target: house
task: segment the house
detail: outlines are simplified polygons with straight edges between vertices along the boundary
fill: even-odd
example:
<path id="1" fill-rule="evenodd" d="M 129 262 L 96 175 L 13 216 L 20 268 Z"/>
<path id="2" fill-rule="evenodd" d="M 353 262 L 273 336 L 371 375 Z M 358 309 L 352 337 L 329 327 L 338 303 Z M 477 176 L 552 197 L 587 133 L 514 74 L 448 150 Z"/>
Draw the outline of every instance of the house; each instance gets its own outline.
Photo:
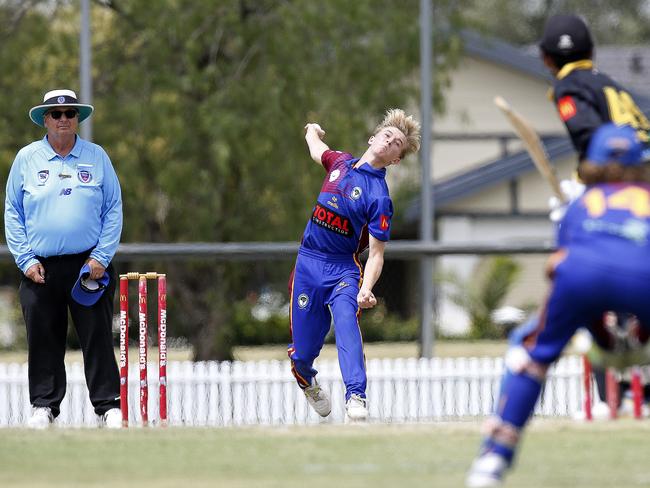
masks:
<path id="1" fill-rule="evenodd" d="M 436 238 L 439 242 L 467 243 L 491 241 L 522 243 L 551 242 L 554 238 L 554 225 L 548 219 L 548 199 L 552 195 L 549 185 L 539 174 L 518 139 L 505 139 L 513 134 L 511 126 L 492 102 L 496 95 L 503 95 L 539 132 L 559 179 L 570 178 L 577 164 L 577 158 L 564 127 L 548 97 L 552 78 L 534 50 L 515 47 L 499 40 L 486 38 L 474 32 L 462 33 L 466 52 L 452 78 L 452 84 L 446 95 L 446 113 L 433 117 L 434 139 L 432 145 L 432 167 Z M 503 304 L 527 309 L 539 305 L 545 294 L 547 286 L 542 270 L 546 255 L 520 255 L 512 257 L 521 265 L 521 274 Z M 388 262 L 385 271 L 385 280 L 392 290 L 402 290 L 402 294 L 385 293 L 389 307 L 414 313 L 419 312 L 418 299 L 417 263 Z M 459 334 L 468 330 L 468 315 L 448 298 L 449 286 L 438 286 L 438 329 L 444 334 Z M 479 274 L 480 267 L 489 258 L 478 256 L 446 256 L 438 259 L 436 266 L 438 272 L 452 273 L 467 284 Z M 392 238 L 417 238 L 420 205 L 419 196 L 415 196 L 406 208 L 402 207 L 404 219 Z M 629 49 L 625 52 L 636 59 L 625 64 L 630 68 L 611 71 L 619 76 L 638 72 L 644 61 L 638 50 Z M 635 93 L 635 97 L 645 112 L 650 107 L 650 100 Z M 404 266 L 412 268 L 405 273 Z M 395 178 L 405 178 L 398 173 Z"/>

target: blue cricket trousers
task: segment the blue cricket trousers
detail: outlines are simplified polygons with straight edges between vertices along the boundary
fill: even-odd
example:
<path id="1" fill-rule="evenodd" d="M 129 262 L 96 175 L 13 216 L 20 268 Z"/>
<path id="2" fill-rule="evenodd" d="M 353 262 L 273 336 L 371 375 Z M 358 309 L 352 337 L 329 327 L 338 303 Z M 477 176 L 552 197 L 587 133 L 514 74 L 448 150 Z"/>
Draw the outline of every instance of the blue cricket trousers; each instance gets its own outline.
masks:
<path id="1" fill-rule="evenodd" d="M 579 252 L 569 252 L 568 256 L 556 269 L 550 297 L 537 322 L 521 339 L 533 360 L 545 364 L 550 364 L 556 360 L 577 329 L 582 326 L 591 329 L 596 325 L 600 327 L 603 315 L 606 311 L 624 312 L 636 315 L 644 328 L 650 329 L 650 301 L 648 297 L 650 282 L 650 273 L 647 265 L 641 266 L 634 270 L 623 270 L 581 256 Z"/>
<path id="2" fill-rule="evenodd" d="M 292 363 L 292 372 L 301 388 L 310 386 L 312 378 L 318 373 L 313 367 L 313 362 L 318 356 L 333 320 L 339 363 L 346 390 L 346 401 L 353 393 L 364 397 L 367 383 L 362 337 L 359 325 L 360 310 L 357 301 L 362 275 L 361 266 L 353 256 L 330 255 L 316 251 L 301 248 L 296 263 L 291 289 L 291 302 L 290 317 L 292 341 L 287 351 Z"/>

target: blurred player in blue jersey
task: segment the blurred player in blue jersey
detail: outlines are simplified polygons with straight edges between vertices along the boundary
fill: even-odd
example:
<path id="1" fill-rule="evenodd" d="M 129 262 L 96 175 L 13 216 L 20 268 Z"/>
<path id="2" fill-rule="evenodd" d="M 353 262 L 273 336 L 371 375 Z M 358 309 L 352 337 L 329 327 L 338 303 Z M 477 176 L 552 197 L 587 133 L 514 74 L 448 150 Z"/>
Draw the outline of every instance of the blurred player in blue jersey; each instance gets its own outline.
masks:
<path id="1" fill-rule="evenodd" d="M 377 302 L 372 290 L 382 271 L 385 244 L 389 239 L 393 208 L 385 178 L 386 168 L 419 149 L 420 129 L 419 123 L 399 109 L 391 109 L 368 140 L 368 148 L 359 159 L 349 153 L 331 150 L 322 140 L 325 133 L 317 123 L 306 124 L 306 138 L 311 158 L 323 167 L 327 173 L 311 217 L 304 232 L 290 285 L 291 297 L 290 317 L 292 341 L 288 349 L 292 372 L 311 406 L 324 418 L 332 410 L 329 396 L 318 384 L 313 363 L 319 354 L 333 319 L 340 366 L 346 390 L 346 414 L 350 420 L 365 420 L 367 416 L 365 359 L 359 322 L 360 309 L 373 307 Z M 369 253 L 364 272 L 358 255 L 368 247 Z"/>
<path id="2" fill-rule="evenodd" d="M 585 193 L 571 204 L 559 226 L 557 240 L 558 249 L 549 259 L 546 271 L 552 282 L 549 297 L 536 322 L 508 350 L 505 361 L 506 369 L 494 417 L 488 422 L 487 434 L 478 457 L 473 463 L 466 481 L 468 487 L 499 486 L 506 470 L 511 466 L 522 430 L 534 409 L 549 367 L 558 357 L 579 326 L 587 326 L 598 342 L 604 312 L 633 313 L 646 330 L 650 323 L 650 302 L 647 297 L 650 278 L 650 173 L 642 158 L 642 145 L 635 130 L 628 126 L 617 126 L 611 123 L 603 126 L 594 133 L 584 161 L 578 166 L 579 175 L 586 185 Z"/>

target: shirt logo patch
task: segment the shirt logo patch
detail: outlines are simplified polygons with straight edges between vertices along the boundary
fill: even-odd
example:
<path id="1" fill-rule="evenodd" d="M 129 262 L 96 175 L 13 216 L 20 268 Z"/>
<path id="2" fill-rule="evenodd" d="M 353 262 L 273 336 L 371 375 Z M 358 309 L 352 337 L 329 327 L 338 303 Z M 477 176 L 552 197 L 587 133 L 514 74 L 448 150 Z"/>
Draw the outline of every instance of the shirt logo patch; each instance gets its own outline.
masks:
<path id="1" fill-rule="evenodd" d="M 326 203 L 334 208 L 338 209 L 338 205 L 337 201 L 338 201 L 336 196 L 332 196 L 330 200 Z"/>
<path id="2" fill-rule="evenodd" d="M 312 222 L 326 229 L 346 237 L 352 237 L 352 231 L 351 224 L 349 219 L 323 206 L 319 203 L 317 203 L 312 214 Z"/>
<path id="3" fill-rule="evenodd" d="M 79 170 L 77 173 L 78 179 L 83 183 L 89 183 L 92 179 L 92 174 L 87 170 Z"/>
<path id="4" fill-rule="evenodd" d="M 297 300 L 299 308 L 303 309 L 306 308 L 309 302 L 309 297 L 305 294 L 304 293 L 299 295 Z"/>
<path id="5" fill-rule="evenodd" d="M 577 110 L 575 102 L 571 96 L 566 96 L 558 99 L 558 109 L 561 119 L 565 122 L 573 117 L 577 114 Z"/>
<path id="6" fill-rule="evenodd" d="M 380 228 L 383 232 L 384 231 L 388 230 L 390 225 L 390 221 L 389 217 L 385 215 L 381 215 L 380 218 Z"/>
<path id="7" fill-rule="evenodd" d="M 68 196 L 71 194 L 72 190 L 72 188 L 64 188 L 60 191 L 59 196 Z"/>
<path id="8" fill-rule="evenodd" d="M 329 178 L 329 182 L 332 182 L 336 180 L 340 175 L 340 170 L 338 169 L 336 169 L 330 173 Z"/>
<path id="9" fill-rule="evenodd" d="M 40 186 L 41 185 L 45 184 L 49 177 L 49 170 L 45 169 L 38 172 L 37 175 Z"/>
<path id="10" fill-rule="evenodd" d="M 357 200 L 361 197 L 362 193 L 362 189 L 359 187 L 354 187 L 351 192 L 350 196 L 353 200 Z"/>

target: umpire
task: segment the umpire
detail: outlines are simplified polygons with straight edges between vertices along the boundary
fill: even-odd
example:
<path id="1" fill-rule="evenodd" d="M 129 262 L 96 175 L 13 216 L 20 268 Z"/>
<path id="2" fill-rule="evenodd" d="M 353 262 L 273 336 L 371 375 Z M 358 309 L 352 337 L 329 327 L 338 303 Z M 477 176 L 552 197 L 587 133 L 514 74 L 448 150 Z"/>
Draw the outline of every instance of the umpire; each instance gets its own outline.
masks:
<path id="1" fill-rule="evenodd" d="M 62 89 L 46 92 L 43 103 L 30 109 L 29 117 L 36 125 L 48 129 L 45 137 L 24 147 L 18 152 L 12 165 L 6 187 L 5 230 L 7 244 L 23 276 L 20 284 L 19 295 L 27 330 L 29 391 L 32 413 L 26 424 L 30 428 L 47 428 L 58 415 L 66 389 L 66 376 L 64 360 L 69 313 L 76 329 L 83 353 L 86 380 L 95 413 L 100 416 L 100 425 L 118 429 L 122 425 L 119 404 L 119 376 L 113 348 L 112 327 L 113 306 L 116 278 L 111 262 L 119 243 L 122 226 L 122 202 L 119 182 L 108 155 L 101 147 L 76 135 L 79 123 L 89 117 L 95 109 L 90 105 L 78 103 L 76 94 L 72 90 Z M 84 292 L 76 291 L 76 298 L 90 292 L 95 294 L 82 305 L 72 295 L 72 288 L 79 285 L 78 281 L 84 282 Z M 85 273 L 81 279 L 82 266 Z"/>

